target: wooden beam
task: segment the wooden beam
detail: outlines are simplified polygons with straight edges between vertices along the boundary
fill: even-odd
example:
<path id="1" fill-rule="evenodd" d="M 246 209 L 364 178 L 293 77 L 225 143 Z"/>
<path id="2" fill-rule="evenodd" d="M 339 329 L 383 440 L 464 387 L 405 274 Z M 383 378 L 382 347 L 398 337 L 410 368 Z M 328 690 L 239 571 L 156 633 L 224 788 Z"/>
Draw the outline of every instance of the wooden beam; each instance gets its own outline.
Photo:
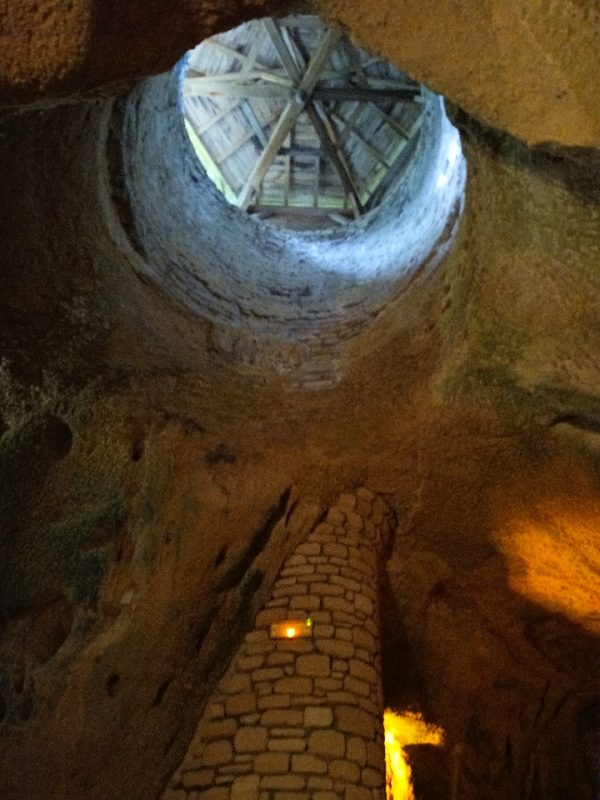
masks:
<path id="1" fill-rule="evenodd" d="M 348 121 L 336 114 L 332 113 L 330 116 L 333 121 L 352 135 L 371 153 L 376 160 L 387 167 L 391 166 L 391 165 L 383 154 L 376 148 Z M 343 130 L 338 132 L 341 137 Z"/>
<path id="2" fill-rule="evenodd" d="M 226 107 L 221 109 L 218 113 L 200 125 L 194 126 L 197 135 L 201 135 L 208 130 L 215 124 L 234 110 L 238 105 L 237 100 L 229 103 Z M 196 98 L 190 96 L 185 99 L 185 105 L 186 113 L 191 109 L 195 107 L 196 103 L 195 102 Z M 202 111 L 206 111 L 203 107 Z"/>
<path id="3" fill-rule="evenodd" d="M 250 140 L 255 135 L 253 129 L 248 129 L 244 135 L 239 139 L 232 143 L 228 149 L 220 152 L 217 163 L 220 164 L 226 160 L 244 144 Z M 277 109 L 263 121 L 262 125 L 265 127 L 268 125 L 280 115 L 280 109 Z"/>
<path id="4" fill-rule="evenodd" d="M 243 210 L 247 207 L 253 195 L 283 143 L 286 137 L 292 130 L 319 78 L 320 73 L 330 54 L 341 38 L 341 31 L 335 27 L 327 31 L 322 41 L 311 59 L 295 93 L 288 101 L 280 118 L 276 124 L 266 148 L 258 159 L 238 197 L 238 204 Z"/>
<path id="5" fill-rule="evenodd" d="M 256 64 L 264 70 L 267 71 L 271 71 L 271 67 L 263 64 L 255 58 L 251 52 L 247 55 L 243 54 L 232 48 L 224 44 L 215 38 L 209 38 L 204 42 L 218 49 L 232 58 L 239 60 L 243 64 L 252 66 Z"/>
<path id="6" fill-rule="evenodd" d="M 262 146 L 266 147 L 268 141 L 263 128 L 250 102 L 246 98 L 240 105 L 241 110 L 248 122 L 254 134 L 257 138 Z"/>
<path id="7" fill-rule="evenodd" d="M 301 79 L 301 74 L 290 54 L 288 47 L 284 41 L 278 23 L 272 18 L 267 18 L 262 21 L 263 26 L 276 50 L 278 56 L 290 80 L 297 85 Z"/>
<path id="8" fill-rule="evenodd" d="M 397 88 L 381 89 L 371 88 L 370 86 L 362 87 L 344 86 L 346 87 L 319 87 L 314 90 L 313 95 L 314 98 L 321 101 L 357 101 L 374 103 L 378 101 L 383 101 L 390 100 L 398 102 L 413 102 L 416 94 L 414 90 L 406 87 Z"/>
<path id="9" fill-rule="evenodd" d="M 184 83 L 183 92 L 184 96 L 209 96 L 213 95 L 240 98 L 256 97 L 270 99 L 289 99 L 290 93 L 293 87 L 289 82 L 282 83 L 265 80 L 260 83 L 249 78 L 240 79 L 238 75 L 225 75 L 221 76 L 208 76 L 197 78 L 190 78 Z"/>
<path id="10" fill-rule="evenodd" d="M 371 195 L 366 205 L 366 209 L 370 210 L 380 203 L 387 192 L 399 178 L 407 167 L 416 148 L 416 144 L 419 137 L 415 136 L 412 140 L 403 147 L 397 157 L 393 165 L 387 172 L 375 190 Z"/>
<path id="11" fill-rule="evenodd" d="M 362 89 L 367 89 L 369 84 L 365 69 L 360 59 L 358 52 L 347 37 L 345 35 L 342 40 L 342 44 L 345 50 L 349 63 L 356 73 L 356 74 Z M 369 103 L 369 106 L 401 136 L 408 141 L 409 134 L 400 124 L 385 112 L 374 103 Z"/>
<path id="12" fill-rule="evenodd" d="M 255 164 L 248 177 L 244 186 L 238 196 L 237 203 L 240 208 L 246 209 L 255 191 L 262 180 L 273 160 L 277 154 L 286 137 L 290 133 L 304 106 L 293 97 L 287 103 L 282 114 L 277 122 L 269 140 L 261 155 Z"/>
<path id="13" fill-rule="evenodd" d="M 326 152 L 341 180 L 345 190 L 352 199 L 355 211 L 355 216 L 358 217 L 363 212 L 363 208 L 358 191 L 353 178 L 351 170 L 342 149 L 339 144 L 335 131 L 327 117 L 326 112 L 317 104 L 312 102 L 307 105 L 306 109 Z"/>

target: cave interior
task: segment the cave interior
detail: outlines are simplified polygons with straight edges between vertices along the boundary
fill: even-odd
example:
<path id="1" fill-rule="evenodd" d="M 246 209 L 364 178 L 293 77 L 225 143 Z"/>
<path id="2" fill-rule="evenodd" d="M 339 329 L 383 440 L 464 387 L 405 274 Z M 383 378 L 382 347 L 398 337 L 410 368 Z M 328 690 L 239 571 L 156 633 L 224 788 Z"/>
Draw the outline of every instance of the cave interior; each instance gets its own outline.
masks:
<path id="1" fill-rule="evenodd" d="M 539 4 L 505 0 L 313 0 L 154 0 L 19 0 L 0 6 L 0 797 L 14 800 L 600 800 L 600 104 L 600 5 L 594 0 Z"/>

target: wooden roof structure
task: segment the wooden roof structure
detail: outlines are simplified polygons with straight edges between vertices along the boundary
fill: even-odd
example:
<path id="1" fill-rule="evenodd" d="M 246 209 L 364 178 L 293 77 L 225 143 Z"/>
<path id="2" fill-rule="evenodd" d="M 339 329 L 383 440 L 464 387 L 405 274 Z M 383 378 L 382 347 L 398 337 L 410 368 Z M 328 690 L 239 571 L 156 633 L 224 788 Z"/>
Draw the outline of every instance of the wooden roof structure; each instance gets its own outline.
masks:
<path id="1" fill-rule="evenodd" d="M 256 20 L 206 40 L 189 53 L 183 81 L 183 104 L 187 130 L 203 167 L 231 204 L 290 228 L 311 229 L 331 228 L 354 220 L 377 206 L 406 170 L 420 133 L 423 111 L 421 88 L 398 69 L 354 46 L 341 29 L 327 27 L 319 17 L 305 15 L 284 18 Z"/>

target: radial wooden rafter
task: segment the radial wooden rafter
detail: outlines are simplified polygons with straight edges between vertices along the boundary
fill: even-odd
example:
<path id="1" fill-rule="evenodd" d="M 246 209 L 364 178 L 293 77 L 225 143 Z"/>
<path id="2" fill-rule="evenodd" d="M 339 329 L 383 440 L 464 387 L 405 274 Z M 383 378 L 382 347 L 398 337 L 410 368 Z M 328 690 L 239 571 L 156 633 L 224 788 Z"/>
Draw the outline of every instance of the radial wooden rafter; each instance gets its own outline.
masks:
<path id="1" fill-rule="evenodd" d="M 253 23 L 250 47 L 243 39 L 223 40 L 222 35 L 203 42 L 204 55 L 189 66 L 182 90 L 187 121 L 199 142 L 199 156 L 207 155 L 214 181 L 229 188 L 226 196 L 241 208 L 271 214 L 297 215 L 303 219 L 327 217 L 334 222 L 361 215 L 379 203 L 404 170 L 419 133 L 422 114 L 420 88 L 402 74 L 356 48 L 339 28 L 328 28 L 316 17 L 298 17 L 280 21 L 268 19 Z M 211 64 L 211 50 L 216 55 L 217 61 Z"/>

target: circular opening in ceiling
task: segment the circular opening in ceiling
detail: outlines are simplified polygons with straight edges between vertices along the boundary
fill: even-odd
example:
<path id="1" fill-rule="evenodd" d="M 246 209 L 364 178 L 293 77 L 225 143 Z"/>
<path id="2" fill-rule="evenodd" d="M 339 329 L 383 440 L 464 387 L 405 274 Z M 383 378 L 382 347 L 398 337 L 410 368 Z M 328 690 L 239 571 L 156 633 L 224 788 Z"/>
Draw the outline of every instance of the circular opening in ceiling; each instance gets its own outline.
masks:
<path id="1" fill-rule="evenodd" d="M 305 15 L 255 20 L 205 40 L 187 55 L 183 71 L 182 98 L 186 129 L 198 157 L 207 174 L 229 203 L 265 221 L 296 230 L 329 230 L 344 226 L 377 208 L 404 178 L 417 147 L 424 119 L 425 99 L 420 86 L 397 68 L 354 45 L 341 29 L 328 27 L 319 17 Z"/>
<path id="2" fill-rule="evenodd" d="M 257 183 L 246 209 L 228 201 L 199 157 L 192 140 L 205 123 L 212 136 L 211 160 L 220 164 L 240 158 L 243 170 L 232 188 L 237 198 L 257 164 L 267 165 L 263 155 L 285 115 L 285 107 L 309 103 L 308 93 L 297 101 L 298 87 L 286 76 L 284 60 L 267 34 L 271 24 L 260 20 L 230 32 L 218 48 L 209 40 L 201 46 L 226 54 L 212 73 L 192 75 L 190 53 L 169 73 L 144 80 L 114 107 L 108 136 L 111 196 L 131 246 L 131 260 L 139 274 L 210 325 L 210 352 L 233 363 L 280 372 L 312 369 L 315 384 L 322 383 L 347 342 L 367 329 L 384 308 L 401 295 L 419 270 L 433 268 L 449 252 L 463 205 L 466 171 L 458 133 L 446 117 L 442 98 L 410 81 L 398 70 L 354 48 L 351 59 L 348 39 L 337 31 L 328 45 L 330 30 L 311 16 L 313 51 L 304 50 L 303 62 L 307 76 L 318 53 L 325 78 L 312 85 L 312 103 L 324 108 L 338 147 L 338 161 L 347 163 L 364 212 L 359 214 L 330 154 L 331 135 L 320 137 L 304 109 L 295 120 L 312 137 L 305 169 L 274 174 L 287 160 L 295 160 L 301 131 L 297 126 L 271 148 L 276 153 L 263 174 L 277 201 L 263 220 L 264 180 Z M 256 130 L 243 107 L 248 83 L 255 94 L 278 81 L 238 77 L 245 65 L 257 66 L 253 43 L 272 42 L 270 68 L 288 92 L 273 109 L 271 122 L 266 125 L 265 107 L 254 106 L 260 127 Z M 199 121 L 191 138 L 186 113 L 188 97 L 211 109 L 210 120 Z M 217 80 L 219 97 L 185 94 L 189 80 Z M 273 22 L 284 43 L 292 36 L 284 21 Z M 264 31 L 264 36 L 228 40 L 251 30 Z M 236 86 L 240 97 L 225 95 L 221 85 Z M 221 64 L 235 65 L 233 73 L 219 73 Z M 334 211 L 326 204 L 331 196 L 341 207 Z M 294 205 L 303 192 L 306 206 Z M 372 102 L 367 98 L 373 90 L 381 91 Z M 296 191 L 303 180 L 310 189 Z"/>

